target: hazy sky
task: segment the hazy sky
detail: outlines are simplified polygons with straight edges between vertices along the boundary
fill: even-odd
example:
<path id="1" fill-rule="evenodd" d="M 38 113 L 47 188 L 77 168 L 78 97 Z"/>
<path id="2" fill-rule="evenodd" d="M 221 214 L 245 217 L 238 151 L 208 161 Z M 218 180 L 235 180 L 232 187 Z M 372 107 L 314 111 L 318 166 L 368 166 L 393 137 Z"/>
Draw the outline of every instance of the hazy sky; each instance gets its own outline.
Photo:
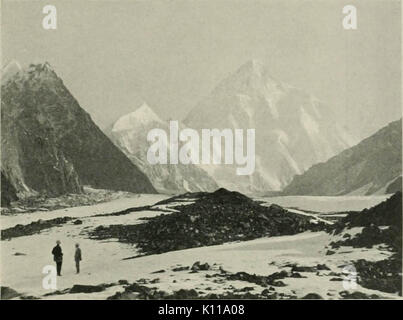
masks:
<path id="1" fill-rule="evenodd" d="M 339 0 L 295 1 L 212 0 L 208 1 L 91 1 L 6 1 L 2 0 L 2 65 L 14 58 L 24 65 L 34 62 L 49 62 L 79 102 L 102 128 L 119 116 L 136 109 L 144 99 L 162 118 L 181 119 L 226 76 L 251 59 L 259 59 L 266 64 L 274 77 L 310 92 L 333 106 L 340 120 L 352 128 L 359 128 L 363 137 L 401 115 L 401 44 L 400 40 L 401 20 L 400 1 L 343 1 Z M 347 4 L 355 4 L 358 11 L 358 30 L 347 31 L 342 28 L 342 7 Z M 53 4 L 57 7 L 58 21 L 57 30 L 43 30 L 42 25 L 42 9 L 45 4 Z"/>

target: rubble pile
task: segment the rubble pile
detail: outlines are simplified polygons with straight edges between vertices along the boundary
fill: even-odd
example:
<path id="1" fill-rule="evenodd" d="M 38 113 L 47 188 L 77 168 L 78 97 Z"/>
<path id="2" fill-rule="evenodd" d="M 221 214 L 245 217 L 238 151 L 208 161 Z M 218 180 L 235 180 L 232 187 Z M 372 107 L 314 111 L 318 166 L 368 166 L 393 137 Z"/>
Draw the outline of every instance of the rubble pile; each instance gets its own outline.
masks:
<path id="1" fill-rule="evenodd" d="M 198 199 L 192 204 L 174 206 L 175 213 L 149 218 L 147 223 L 132 225 L 121 225 L 101 226 L 89 233 L 93 237 L 99 239 L 116 238 L 123 242 L 136 244 L 142 254 L 157 254 L 171 251 L 204 246 L 216 245 L 233 241 L 243 241 L 263 237 L 286 235 L 290 235 L 309 230 L 325 227 L 323 222 L 311 222 L 313 218 L 292 213 L 274 204 L 269 207 L 262 206 L 257 202 L 238 192 L 232 192 L 225 189 L 220 189 L 213 193 L 198 193 Z"/>

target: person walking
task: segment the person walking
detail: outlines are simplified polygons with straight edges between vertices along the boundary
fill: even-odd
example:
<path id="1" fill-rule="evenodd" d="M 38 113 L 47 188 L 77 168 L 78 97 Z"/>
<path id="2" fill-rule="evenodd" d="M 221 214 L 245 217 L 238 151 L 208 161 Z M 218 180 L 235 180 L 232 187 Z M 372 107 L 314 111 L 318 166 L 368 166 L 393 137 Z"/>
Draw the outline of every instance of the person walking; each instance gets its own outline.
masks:
<path id="1" fill-rule="evenodd" d="M 62 249 L 60 245 L 61 244 L 60 240 L 58 240 L 56 241 L 56 245 L 53 249 L 52 252 L 54 259 L 55 263 L 56 261 L 57 275 L 60 276 L 61 276 L 61 272 L 63 257 Z"/>
<path id="2" fill-rule="evenodd" d="M 80 261 L 82 260 L 81 249 L 80 250 L 79 245 L 78 243 L 74 246 L 76 246 L 75 255 L 76 271 L 77 275 L 80 271 Z"/>

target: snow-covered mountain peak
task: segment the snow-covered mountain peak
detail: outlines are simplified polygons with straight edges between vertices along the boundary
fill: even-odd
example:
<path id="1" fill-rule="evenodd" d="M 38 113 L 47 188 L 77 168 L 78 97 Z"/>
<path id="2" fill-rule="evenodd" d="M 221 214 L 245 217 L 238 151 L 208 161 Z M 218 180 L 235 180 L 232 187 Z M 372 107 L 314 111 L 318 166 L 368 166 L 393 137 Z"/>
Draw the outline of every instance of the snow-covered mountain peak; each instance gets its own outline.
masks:
<path id="1" fill-rule="evenodd" d="M 314 164 L 328 159 L 350 145 L 348 135 L 336 122 L 331 107 L 303 90 L 287 84 L 273 77 L 268 67 L 257 60 L 250 60 L 241 66 L 233 73 L 227 77 L 204 99 L 197 104 L 185 119 L 184 123 L 189 127 L 199 129 L 211 127 L 211 128 L 256 129 L 256 167 L 255 174 L 251 177 L 240 178 L 224 167 L 216 167 L 212 175 L 221 186 L 247 192 L 274 190 L 279 190 L 292 180 L 293 176 L 302 172 Z"/>
<path id="2" fill-rule="evenodd" d="M 8 64 L 4 66 L 3 71 L 3 73 L 6 73 L 10 71 L 11 70 L 15 70 L 20 71 L 22 69 L 20 64 L 17 60 L 13 59 Z"/>
<path id="3" fill-rule="evenodd" d="M 113 126 L 112 131 L 115 132 L 128 130 L 132 130 L 140 124 L 145 125 L 155 122 L 161 123 L 163 122 L 153 110 L 144 102 L 138 109 L 130 113 L 123 116 L 117 120 Z"/>
<path id="4" fill-rule="evenodd" d="M 135 115 L 138 120 L 149 121 L 161 121 L 161 120 L 155 112 L 144 102 L 133 114 Z"/>
<path id="5" fill-rule="evenodd" d="M 272 81 L 276 82 L 276 80 L 271 76 L 270 72 L 265 64 L 261 61 L 256 59 L 252 59 L 240 66 L 237 72 L 234 73 L 235 77 L 239 77 L 241 75 L 248 77 L 250 77 L 261 80 L 263 82 Z"/>
<path id="6" fill-rule="evenodd" d="M 1 81 L 4 82 L 11 78 L 11 77 L 22 70 L 21 66 L 18 61 L 14 60 L 12 60 L 2 69 L 1 76 Z"/>
<path id="7" fill-rule="evenodd" d="M 252 60 L 247 61 L 241 68 L 257 75 L 263 75 L 261 74 L 265 71 L 265 67 L 264 65 L 261 61 L 256 59 L 252 59 Z"/>
<path id="8" fill-rule="evenodd" d="M 115 122 L 109 135 L 112 140 L 129 158 L 133 163 L 141 169 L 152 182 L 153 186 L 160 192 L 167 193 L 178 193 L 200 191 L 211 191 L 215 190 L 219 187 L 212 178 L 200 167 L 194 164 L 185 165 L 180 163 L 178 164 L 150 164 L 148 160 L 148 151 L 151 143 L 148 139 L 148 133 L 153 129 L 169 130 L 169 121 L 165 121 L 159 118 L 147 104 L 143 103 L 138 109 L 122 117 Z M 171 151 L 169 144 L 167 147 L 170 153 Z M 179 123 L 179 128 L 185 127 Z"/>
<path id="9" fill-rule="evenodd" d="M 273 93 L 276 94 L 280 93 L 288 89 L 287 86 L 273 77 L 267 67 L 260 61 L 255 59 L 248 61 L 239 67 L 236 72 L 233 73 L 223 80 L 216 90 L 226 93 L 232 93 L 236 91 L 241 94 L 252 96 L 261 96 Z"/>

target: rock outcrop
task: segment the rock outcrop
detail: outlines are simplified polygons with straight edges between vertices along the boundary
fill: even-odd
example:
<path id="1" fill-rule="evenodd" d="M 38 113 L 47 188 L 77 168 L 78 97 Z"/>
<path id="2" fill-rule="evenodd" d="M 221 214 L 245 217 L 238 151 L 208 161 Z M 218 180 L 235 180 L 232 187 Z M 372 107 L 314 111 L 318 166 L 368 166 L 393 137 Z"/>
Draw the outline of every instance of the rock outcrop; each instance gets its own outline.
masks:
<path id="1" fill-rule="evenodd" d="M 183 205 L 182 204 L 171 207 L 175 212 L 147 219 L 147 223 L 132 225 L 111 225 L 106 227 L 102 226 L 96 228 L 90 233 L 92 237 L 100 239 L 116 238 L 123 242 L 136 244 L 142 254 L 157 254 L 176 250 L 220 244 L 233 241 L 243 241 L 263 237 L 271 236 L 290 235 L 309 230 L 319 230 L 325 228 L 325 223 L 318 221 L 312 222 L 312 217 L 295 214 L 274 204 L 269 207 L 262 206 L 261 204 L 238 192 L 232 192 L 225 189 L 220 189 L 212 193 L 191 193 L 181 196 L 190 199 L 196 199 L 194 203 Z M 176 203 L 181 200 L 179 196 L 158 203 L 154 206 Z M 124 213 L 129 214 L 130 210 Z"/>
<path id="2" fill-rule="evenodd" d="M 325 162 L 314 165 L 301 175 L 296 175 L 290 184 L 283 190 L 283 194 L 288 195 L 325 195 L 329 196 L 350 194 L 361 195 L 370 195 L 376 193 L 392 193 L 401 189 L 402 159 L 402 120 L 400 119 L 391 123 L 371 136 L 365 139 L 358 144 L 344 151 Z"/>

